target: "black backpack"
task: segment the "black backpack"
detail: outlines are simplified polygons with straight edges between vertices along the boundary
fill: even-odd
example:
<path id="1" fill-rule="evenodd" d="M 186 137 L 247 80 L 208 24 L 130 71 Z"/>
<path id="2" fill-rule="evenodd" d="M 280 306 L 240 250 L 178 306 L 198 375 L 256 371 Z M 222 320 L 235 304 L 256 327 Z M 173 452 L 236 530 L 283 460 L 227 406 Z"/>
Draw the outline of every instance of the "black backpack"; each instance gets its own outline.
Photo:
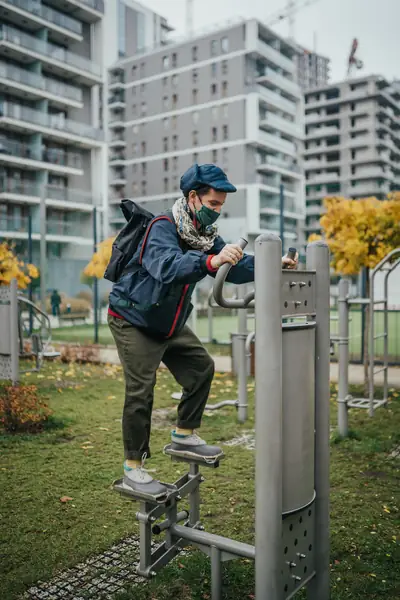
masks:
<path id="1" fill-rule="evenodd" d="M 144 236 L 149 225 L 154 218 L 154 215 L 130 199 L 123 199 L 119 205 L 127 222 L 114 241 L 112 247 L 112 254 L 108 265 L 104 274 L 104 278 L 112 282 L 117 282 L 125 270 L 127 265 L 134 255 L 140 243 Z M 162 218 L 172 219 L 166 213 Z"/>

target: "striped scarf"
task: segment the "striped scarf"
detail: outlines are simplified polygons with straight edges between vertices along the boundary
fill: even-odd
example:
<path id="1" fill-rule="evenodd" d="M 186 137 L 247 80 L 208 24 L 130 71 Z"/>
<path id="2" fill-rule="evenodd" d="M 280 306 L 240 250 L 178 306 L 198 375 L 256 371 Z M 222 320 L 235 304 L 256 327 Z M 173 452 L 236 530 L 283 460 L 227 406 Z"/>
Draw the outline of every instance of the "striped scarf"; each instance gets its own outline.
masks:
<path id="1" fill-rule="evenodd" d="M 205 252 L 211 249 L 218 234 L 217 226 L 214 224 L 198 230 L 193 223 L 187 201 L 183 196 L 175 202 L 172 208 L 173 215 L 179 236 L 193 249 Z"/>

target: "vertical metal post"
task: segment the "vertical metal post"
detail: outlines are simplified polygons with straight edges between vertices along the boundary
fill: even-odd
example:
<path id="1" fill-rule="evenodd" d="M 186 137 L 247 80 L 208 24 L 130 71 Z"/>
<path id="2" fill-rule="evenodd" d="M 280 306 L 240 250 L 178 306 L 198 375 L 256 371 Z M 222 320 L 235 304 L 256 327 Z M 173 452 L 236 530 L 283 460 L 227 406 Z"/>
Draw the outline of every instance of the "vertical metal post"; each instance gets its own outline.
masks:
<path id="1" fill-rule="evenodd" d="M 47 273 L 46 256 L 47 252 L 46 247 L 46 231 L 47 227 L 46 218 L 46 203 L 45 205 L 46 188 L 44 184 L 41 189 L 40 208 L 40 304 L 42 312 L 46 312 L 46 289 Z"/>
<path id="2" fill-rule="evenodd" d="M 362 365 L 364 356 L 365 338 L 365 317 L 366 307 L 363 303 L 360 308 L 361 312 L 361 345 L 360 362 Z M 366 298 L 367 274 L 367 270 L 364 266 L 361 273 L 361 289 L 360 298 Z"/>
<path id="3" fill-rule="evenodd" d="M 281 308 L 281 265 L 282 247 L 281 240 L 273 234 L 262 234 L 255 241 L 255 316 L 257 325 L 255 361 L 256 389 L 255 426 L 256 432 L 256 501 L 255 538 L 256 596 L 257 600 L 280 600 L 282 596 L 281 585 L 282 503 L 282 473 L 283 459 L 282 436 L 282 331 Z"/>
<path id="4" fill-rule="evenodd" d="M 11 375 L 12 385 L 17 385 L 19 380 L 19 355 L 18 332 L 18 306 L 17 285 L 17 281 L 15 278 L 11 280 L 10 287 L 10 342 L 11 364 Z"/>
<path id="5" fill-rule="evenodd" d="M 284 200 L 285 202 L 284 195 L 284 186 L 281 182 L 280 187 L 280 236 L 282 243 L 282 253 L 284 253 Z"/>
<path id="6" fill-rule="evenodd" d="M 200 520 L 200 494 L 199 485 L 197 485 L 195 489 L 189 494 L 189 526 L 195 526 Z M 189 479 L 192 479 L 198 475 L 199 471 L 199 465 L 190 462 L 189 473 Z"/>
<path id="7" fill-rule="evenodd" d="M 151 528 L 151 523 L 140 520 L 139 524 L 140 536 L 140 561 L 139 566 L 141 573 L 145 572 L 147 568 L 151 565 L 151 537 L 152 533 Z M 140 504 L 140 513 L 143 515 L 148 513 L 151 509 L 152 505 L 147 502 L 143 501 Z"/>
<path id="8" fill-rule="evenodd" d="M 212 344 L 214 340 L 213 331 L 213 309 L 211 305 L 210 304 L 210 298 L 209 296 L 207 307 L 208 332 L 208 343 Z M 212 292 L 214 280 L 210 278 L 211 280 L 211 290 Z"/>
<path id="9" fill-rule="evenodd" d="M 389 352 L 388 341 L 389 332 L 388 313 L 388 278 L 391 272 L 392 271 L 386 271 L 384 278 L 384 342 L 384 355 L 383 364 L 384 372 L 383 370 L 384 379 L 383 398 L 385 402 L 385 406 L 387 406 L 388 398 L 388 372 L 389 360 L 388 356 Z"/>
<path id="10" fill-rule="evenodd" d="M 98 344 L 99 340 L 98 331 L 99 327 L 98 326 L 98 280 L 95 276 L 93 287 L 94 321 L 94 343 Z M 93 209 L 93 246 L 94 252 L 97 252 L 97 209 L 95 206 Z"/>
<path id="11" fill-rule="evenodd" d="M 33 259 L 32 236 L 32 218 L 31 211 L 29 208 L 28 223 L 28 263 L 31 264 L 33 263 Z M 29 305 L 29 335 L 32 336 L 33 324 L 33 309 L 32 305 Z M 30 302 L 34 301 L 33 300 L 33 292 L 32 279 L 28 287 L 28 297 Z"/>
<path id="12" fill-rule="evenodd" d="M 374 372 L 375 350 L 375 306 L 374 302 L 375 296 L 375 284 L 374 271 L 370 275 L 370 281 L 369 326 L 369 345 L 368 352 L 369 374 L 369 415 L 371 418 L 374 414 Z"/>
<path id="13" fill-rule="evenodd" d="M 315 566 L 316 574 L 309 584 L 307 592 L 309 600 L 328 600 L 330 595 L 329 590 L 330 561 L 329 552 L 330 548 L 329 537 L 329 454 L 330 424 L 329 401 L 330 394 L 329 383 L 330 353 L 330 287 L 329 250 L 327 245 L 322 241 L 317 241 L 310 244 L 307 249 L 306 261 L 307 269 L 316 270 L 316 287 L 315 291 L 316 309 L 315 378 L 315 488 L 316 492 L 315 509 L 315 527 L 316 535 L 315 558 Z"/>
<path id="14" fill-rule="evenodd" d="M 350 281 L 343 277 L 339 282 L 338 311 L 338 331 L 339 335 L 338 348 L 338 429 L 341 436 L 347 437 L 348 433 L 348 409 L 347 405 L 348 389 L 349 348 L 349 306 L 348 301 L 349 287 Z"/>
<path id="15" fill-rule="evenodd" d="M 247 324 L 247 309 L 238 309 L 238 327 L 237 358 L 238 380 L 238 419 L 240 423 L 244 423 L 247 419 L 248 407 L 247 386 L 248 366 L 248 358 L 246 354 Z M 247 289 L 243 287 L 242 295 L 238 293 L 238 297 L 244 297 Z"/>
<path id="16" fill-rule="evenodd" d="M 211 584 L 212 594 L 211 596 L 212 600 L 221 600 L 222 585 L 221 552 L 217 547 L 212 545 L 211 548 Z"/>

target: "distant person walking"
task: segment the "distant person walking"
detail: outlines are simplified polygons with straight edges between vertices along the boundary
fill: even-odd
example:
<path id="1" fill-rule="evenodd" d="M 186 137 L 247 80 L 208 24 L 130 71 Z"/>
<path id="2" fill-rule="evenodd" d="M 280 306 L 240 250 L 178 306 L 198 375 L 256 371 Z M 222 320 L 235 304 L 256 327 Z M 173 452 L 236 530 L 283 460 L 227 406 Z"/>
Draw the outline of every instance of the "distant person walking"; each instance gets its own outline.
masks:
<path id="1" fill-rule="evenodd" d="M 56 289 L 52 292 L 50 300 L 52 311 L 52 315 L 55 316 L 60 316 L 60 305 L 62 301 L 61 297 Z"/>

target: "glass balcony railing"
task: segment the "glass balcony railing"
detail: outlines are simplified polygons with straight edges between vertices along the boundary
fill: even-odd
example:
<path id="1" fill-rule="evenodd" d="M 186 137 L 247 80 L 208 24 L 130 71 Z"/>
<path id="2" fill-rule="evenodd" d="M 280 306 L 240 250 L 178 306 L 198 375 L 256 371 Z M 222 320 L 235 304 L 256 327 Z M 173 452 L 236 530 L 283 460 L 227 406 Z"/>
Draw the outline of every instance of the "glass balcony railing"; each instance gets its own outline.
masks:
<path id="1" fill-rule="evenodd" d="M 73 53 L 61 47 L 51 43 L 46 42 L 8 25 L 2 25 L 0 28 L 0 39 L 18 46 L 24 49 L 41 55 L 50 60 L 55 60 L 60 63 L 64 63 L 82 71 L 90 73 L 96 76 L 101 76 L 101 67 L 90 60 Z"/>
<path id="2" fill-rule="evenodd" d="M 71 152 L 56 148 L 38 148 L 37 146 L 16 140 L 12 140 L 5 138 L 0 138 L 0 154 L 14 156 L 25 159 L 40 161 L 62 166 L 70 167 L 78 169 L 82 169 L 82 157 L 80 153 Z"/>
<path id="3" fill-rule="evenodd" d="M 40 90 L 47 91 L 52 94 L 77 101 L 82 103 L 83 97 L 83 93 L 81 89 L 40 75 L 18 67 L 8 64 L 0 64 L 0 77 Z"/>
<path id="4" fill-rule="evenodd" d="M 273 156 L 265 156 L 260 159 L 261 165 L 268 164 L 282 168 L 287 170 L 296 172 L 301 174 L 301 170 L 300 166 L 291 161 L 286 160 Z"/>
<path id="5" fill-rule="evenodd" d="M 62 113 L 50 114 L 36 110 L 14 103 L 5 102 L 0 105 L 0 118 L 2 116 L 52 129 L 96 140 L 103 140 L 103 132 L 99 129 L 94 128 L 84 123 L 73 121 L 69 119 L 65 119 Z"/>
<path id="6" fill-rule="evenodd" d="M 78 35 L 82 35 L 82 23 L 79 21 L 73 18 L 42 4 L 37 0 L 4 0 L 9 4 L 15 6 L 20 9 L 25 11 L 30 14 L 41 18 L 56 26 L 69 30 Z"/>
<path id="7" fill-rule="evenodd" d="M 0 178 L 0 194 L 5 193 L 21 195 L 40 197 L 39 187 L 36 181 L 24 181 L 16 179 L 6 178 Z"/>
<path id="8" fill-rule="evenodd" d="M 0 231 L 4 232 L 15 233 L 28 233 L 28 218 L 24 216 L 19 215 L 11 216 L 0 215 Z"/>
<path id="9" fill-rule="evenodd" d="M 82 190 L 76 189 L 67 188 L 56 186 L 49 184 L 46 188 L 46 197 L 50 199 L 63 201 L 68 202 L 76 202 L 84 204 L 88 204 L 92 205 L 94 203 L 92 194 L 90 192 L 86 192 Z"/>
<path id="10" fill-rule="evenodd" d="M 73 237 L 82 237 L 83 235 L 87 236 L 87 232 L 82 224 L 77 222 L 70 222 L 59 220 L 48 220 L 46 223 L 46 230 L 47 234 L 60 236 Z"/>

